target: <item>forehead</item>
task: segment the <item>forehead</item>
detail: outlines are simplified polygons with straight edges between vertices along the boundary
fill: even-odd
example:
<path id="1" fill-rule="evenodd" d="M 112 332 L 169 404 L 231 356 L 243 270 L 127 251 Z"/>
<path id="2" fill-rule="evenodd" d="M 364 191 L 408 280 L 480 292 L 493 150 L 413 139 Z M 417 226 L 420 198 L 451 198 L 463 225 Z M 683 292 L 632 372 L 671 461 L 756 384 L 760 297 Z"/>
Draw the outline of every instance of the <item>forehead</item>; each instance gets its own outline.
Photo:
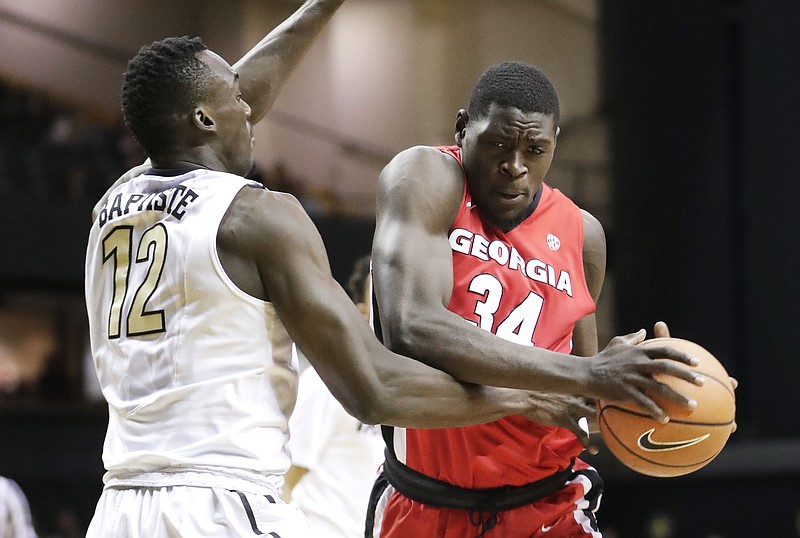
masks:
<path id="1" fill-rule="evenodd" d="M 539 112 L 523 112 L 514 106 L 503 106 L 492 103 L 487 114 L 483 117 L 474 122 L 470 121 L 471 126 L 480 133 L 496 133 L 500 134 L 509 132 L 524 133 L 530 136 L 545 136 L 556 133 L 556 125 L 552 115 Z"/>

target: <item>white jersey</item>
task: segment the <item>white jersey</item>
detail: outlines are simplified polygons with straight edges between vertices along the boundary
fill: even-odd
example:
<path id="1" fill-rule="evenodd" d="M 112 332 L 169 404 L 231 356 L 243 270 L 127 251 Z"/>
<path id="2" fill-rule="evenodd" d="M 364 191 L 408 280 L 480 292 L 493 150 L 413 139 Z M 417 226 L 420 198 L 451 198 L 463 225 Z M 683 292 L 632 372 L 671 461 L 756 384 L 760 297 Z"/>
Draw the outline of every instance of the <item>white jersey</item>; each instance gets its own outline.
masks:
<path id="1" fill-rule="evenodd" d="M 289 444 L 294 465 L 309 469 L 292 490 L 291 503 L 303 511 L 317 538 L 338 538 L 363 537 L 366 513 L 369 496 L 383 458 L 384 443 L 376 426 L 365 425 L 347 413 L 330 392 L 313 367 L 309 367 L 301 374 L 296 408 L 289 422 L 291 437 Z"/>
<path id="2" fill-rule="evenodd" d="M 14 480 L 0 476 L 0 537 L 21 538 L 37 538 L 34 528 L 27 498 Z"/>
<path id="3" fill-rule="evenodd" d="M 190 485 L 224 487 L 257 493 L 276 490 L 291 462 L 287 450 L 287 421 L 296 397 L 297 374 L 291 358 L 291 343 L 272 304 L 252 297 L 240 290 L 224 272 L 217 253 L 216 238 L 220 222 L 235 195 L 243 188 L 262 186 L 235 175 L 203 169 L 186 171 L 174 176 L 143 174 L 114 189 L 92 225 L 87 252 L 85 285 L 92 353 L 101 389 L 109 407 L 109 423 L 103 451 L 106 485 L 137 486 Z"/>

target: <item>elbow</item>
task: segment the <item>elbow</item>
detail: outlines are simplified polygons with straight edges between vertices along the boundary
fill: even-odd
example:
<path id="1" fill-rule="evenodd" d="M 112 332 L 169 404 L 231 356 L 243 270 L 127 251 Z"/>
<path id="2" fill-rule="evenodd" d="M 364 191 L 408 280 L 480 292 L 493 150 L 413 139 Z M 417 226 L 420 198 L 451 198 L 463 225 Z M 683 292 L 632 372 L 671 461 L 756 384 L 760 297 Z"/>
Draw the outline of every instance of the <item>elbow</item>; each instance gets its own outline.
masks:
<path id="1" fill-rule="evenodd" d="M 344 406 L 347 412 L 362 423 L 368 425 L 386 424 L 392 419 L 392 413 L 393 407 L 386 397 L 378 392 L 357 399 Z"/>
<path id="2" fill-rule="evenodd" d="M 427 355 L 426 351 L 430 333 L 429 329 L 431 324 L 422 320 L 420 316 L 415 316 L 409 315 L 400 318 L 387 325 L 387 330 L 384 331 L 385 341 L 386 346 L 394 352 L 414 358 L 416 358 Z"/>

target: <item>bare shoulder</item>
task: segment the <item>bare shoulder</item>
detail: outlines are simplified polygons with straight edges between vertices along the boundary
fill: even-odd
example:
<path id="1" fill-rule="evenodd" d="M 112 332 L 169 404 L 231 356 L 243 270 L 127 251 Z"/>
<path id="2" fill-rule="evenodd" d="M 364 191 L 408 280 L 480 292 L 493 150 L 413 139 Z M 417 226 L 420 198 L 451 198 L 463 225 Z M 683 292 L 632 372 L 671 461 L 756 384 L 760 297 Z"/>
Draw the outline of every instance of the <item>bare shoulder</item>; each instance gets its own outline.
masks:
<path id="1" fill-rule="evenodd" d="M 599 220 L 590 213 L 584 209 L 581 209 L 584 229 L 584 241 L 585 247 L 596 248 L 600 245 L 604 250 L 605 244 L 605 234 L 604 229 Z"/>
<path id="2" fill-rule="evenodd" d="M 221 243 L 247 250 L 280 248 L 283 241 L 290 237 L 295 240 L 311 230 L 316 233 L 316 229 L 302 206 L 296 198 L 290 194 L 258 188 L 243 187 L 233 200 L 220 225 L 218 237 Z"/>
<path id="3" fill-rule="evenodd" d="M 217 234 L 217 247 L 223 267 L 239 288 L 256 297 L 276 303 L 302 288 L 307 286 L 310 275 L 329 274 L 327 257 L 322 239 L 316 227 L 295 197 L 289 194 L 258 188 L 244 187 L 237 194 L 221 221 Z"/>
<path id="4" fill-rule="evenodd" d="M 386 166 L 381 173 L 381 182 L 389 186 L 406 182 L 422 182 L 427 183 L 432 177 L 439 178 L 436 183 L 454 179 L 461 179 L 462 174 L 459 164 L 454 158 L 431 146 L 415 146 L 399 152 Z"/>
<path id="5" fill-rule="evenodd" d="M 599 297 L 605 277 L 607 253 L 606 248 L 606 239 L 603 227 L 599 220 L 586 210 L 581 209 L 583 220 L 584 231 L 583 262 L 585 275 L 588 287 L 591 294 L 596 301 Z"/>
<path id="6" fill-rule="evenodd" d="M 460 165 L 452 156 L 446 154 L 431 146 L 415 146 L 398 153 L 380 173 L 377 204 L 379 216 L 407 217 L 417 221 L 435 220 L 437 224 L 451 224 L 460 202 L 464 186 L 464 175 Z"/>

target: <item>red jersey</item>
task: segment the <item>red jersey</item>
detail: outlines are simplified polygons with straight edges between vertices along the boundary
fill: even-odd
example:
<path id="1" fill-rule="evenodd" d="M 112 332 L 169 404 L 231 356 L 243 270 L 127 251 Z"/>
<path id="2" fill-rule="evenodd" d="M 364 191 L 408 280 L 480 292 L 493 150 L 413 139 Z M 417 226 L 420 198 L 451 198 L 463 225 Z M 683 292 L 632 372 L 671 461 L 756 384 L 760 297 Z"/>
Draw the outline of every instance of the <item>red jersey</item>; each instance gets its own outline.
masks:
<path id="1" fill-rule="evenodd" d="M 474 205 L 466 182 L 459 211 L 448 235 L 453 257 L 453 289 L 448 309 L 462 316 L 465 320 L 508 340 L 564 353 L 571 353 L 573 328 L 578 320 L 596 310 L 586 284 L 583 266 L 583 219 L 579 208 L 559 191 L 544 184 L 535 211 L 512 230 L 504 232 L 484 218 Z M 466 488 L 488 488 L 506 485 L 521 485 L 536 481 L 566 468 L 584 448 L 573 433 L 563 428 L 543 426 L 515 414 L 488 424 L 442 429 L 406 429 L 404 440 L 401 429 L 395 427 L 393 447 L 400 461 L 426 475 Z M 461 163 L 459 147 L 440 148 Z"/>

